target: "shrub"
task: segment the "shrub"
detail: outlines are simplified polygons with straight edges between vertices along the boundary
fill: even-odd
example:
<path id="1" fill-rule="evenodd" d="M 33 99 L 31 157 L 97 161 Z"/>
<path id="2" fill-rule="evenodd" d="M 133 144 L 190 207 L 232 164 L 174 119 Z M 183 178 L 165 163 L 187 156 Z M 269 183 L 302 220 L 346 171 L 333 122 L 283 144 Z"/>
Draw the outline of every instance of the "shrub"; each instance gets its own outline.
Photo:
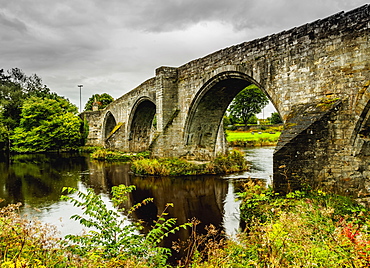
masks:
<path id="1" fill-rule="evenodd" d="M 19 211 L 20 203 L 16 204 L 13 204 L 3 208 L 0 211 L 0 261 L 1 267 L 64 267 L 58 263 L 67 261 L 66 257 L 59 245 L 59 241 L 55 227 L 42 223 L 36 220 L 37 219 L 31 220 L 26 217 L 21 217 Z"/>
<path id="2" fill-rule="evenodd" d="M 166 262 L 171 253 L 170 249 L 157 246 L 168 235 L 177 231 L 181 228 L 186 228 L 192 224 L 186 223 L 179 226 L 175 226 L 177 220 L 173 218 L 166 219 L 166 209 L 173 204 L 168 204 L 163 212 L 153 224 L 152 229 L 145 235 L 139 234 L 143 227 L 138 223 L 133 222 L 129 223 L 128 216 L 124 216 L 119 213 L 126 210 L 123 208 L 116 211 L 107 208 L 100 195 L 96 195 L 92 189 L 88 188 L 86 193 L 84 193 L 72 188 L 63 188 L 68 193 L 73 193 L 77 194 L 77 199 L 70 196 L 63 196 L 62 199 L 69 201 L 75 206 L 83 208 L 84 211 L 83 216 L 77 214 L 71 217 L 78 221 L 84 226 L 93 229 L 82 235 L 67 235 L 66 239 L 70 242 L 66 244 L 68 249 L 75 254 L 85 258 L 92 259 L 98 258 L 105 262 L 109 262 L 113 259 L 121 263 L 129 260 L 144 263 L 150 267 L 167 267 Z M 131 186 L 120 185 L 112 187 L 113 203 L 116 207 L 127 199 L 127 194 L 131 192 L 135 187 Z M 130 210 L 126 211 L 129 216 L 135 209 L 153 200 L 149 198 L 133 206 Z"/>
<path id="3" fill-rule="evenodd" d="M 196 164 L 183 159 L 175 158 L 146 159 L 133 160 L 131 168 L 135 174 L 146 175 L 177 176 L 188 175 L 215 174 L 224 174 L 234 172 L 242 171 L 248 168 L 247 162 L 243 153 L 237 150 L 230 151 L 224 155 L 220 155 L 213 161 L 203 164 Z"/>
<path id="4" fill-rule="evenodd" d="M 91 157 L 96 160 L 109 161 L 119 161 L 126 162 L 131 161 L 135 159 L 147 158 L 150 154 L 149 152 L 131 153 L 127 153 L 115 151 L 111 151 L 106 149 L 99 149 L 92 152 Z"/>

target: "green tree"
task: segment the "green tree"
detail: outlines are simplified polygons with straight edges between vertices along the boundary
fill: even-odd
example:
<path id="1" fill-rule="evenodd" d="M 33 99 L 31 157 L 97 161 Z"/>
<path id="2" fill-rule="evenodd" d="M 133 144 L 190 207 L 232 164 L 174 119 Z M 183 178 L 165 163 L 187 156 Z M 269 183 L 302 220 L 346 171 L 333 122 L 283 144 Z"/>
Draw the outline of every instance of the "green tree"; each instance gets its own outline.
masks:
<path id="1" fill-rule="evenodd" d="M 22 107 L 21 118 L 19 126 L 14 129 L 14 133 L 10 137 L 12 143 L 11 150 L 18 152 L 39 152 L 48 151 L 71 150 L 83 144 L 83 135 L 81 131 L 83 123 L 81 119 L 77 115 L 77 107 L 72 104 L 66 99 L 62 97 L 58 97 L 54 99 L 34 97 L 29 97 L 24 103 Z"/>
<path id="2" fill-rule="evenodd" d="M 19 125 L 20 120 L 21 108 L 25 100 L 29 97 L 34 96 L 41 97 L 56 98 L 57 96 L 56 94 L 50 92 L 49 88 L 42 84 L 42 79 L 35 74 L 29 76 L 25 75 L 19 68 L 12 68 L 5 73 L 3 69 L 0 70 L 0 103 L 2 118 L 2 122 L 5 127 L 10 131 Z"/>
<path id="3" fill-rule="evenodd" d="M 268 98 L 256 85 L 252 84 L 244 89 L 240 92 L 236 96 L 229 106 L 230 115 L 239 120 L 245 124 L 245 129 L 248 128 L 247 124 L 249 120 L 252 116 L 261 112 L 264 107 L 268 104 Z"/>
<path id="4" fill-rule="evenodd" d="M 254 114 L 249 118 L 248 123 L 249 124 L 257 124 L 258 120 L 257 116 Z"/>
<path id="5" fill-rule="evenodd" d="M 53 99 L 58 99 L 59 97 L 56 93 L 52 93 L 48 87 L 42 83 L 42 79 L 35 74 L 28 76 L 19 68 L 13 68 L 5 72 L 3 69 L 0 69 L 0 149 L 4 149 L 8 148 L 9 138 L 15 128 L 19 126 L 21 118 L 21 112 L 24 101 L 31 97 L 35 97 Z"/>
<path id="6" fill-rule="evenodd" d="M 98 106 L 99 111 L 100 110 L 103 109 L 112 102 L 114 101 L 114 98 L 110 95 L 106 93 L 102 93 L 104 94 L 95 94 L 90 97 L 85 106 L 84 111 L 92 111 L 92 108 L 95 101 Z"/>
<path id="7" fill-rule="evenodd" d="M 283 123 L 283 122 L 281 118 L 279 113 L 275 112 L 273 113 L 271 113 L 271 117 L 267 118 L 270 122 L 272 124 L 276 124 Z"/>

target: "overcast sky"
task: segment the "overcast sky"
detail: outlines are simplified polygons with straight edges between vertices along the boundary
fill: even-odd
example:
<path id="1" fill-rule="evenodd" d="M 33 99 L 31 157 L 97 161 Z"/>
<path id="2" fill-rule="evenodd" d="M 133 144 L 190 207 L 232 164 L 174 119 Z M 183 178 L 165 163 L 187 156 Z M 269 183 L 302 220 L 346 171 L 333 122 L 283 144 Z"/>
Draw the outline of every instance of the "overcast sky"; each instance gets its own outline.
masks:
<path id="1" fill-rule="evenodd" d="M 7 70 L 14 67 L 20 68 L 28 75 L 37 74 L 51 90 L 70 99 L 73 103 L 79 106 L 79 91 L 78 84 L 83 84 L 82 93 L 82 107 L 92 94 L 101 93 L 108 93 L 116 99 L 153 76 L 156 68 L 162 66 L 178 67 L 190 61 L 204 56 L 220 49 L 275 33 L 326 17 L 341 11 L 347 11 L 366 4 L 367 0 L 104 0 L 0 0 L 0 69 Z"/>

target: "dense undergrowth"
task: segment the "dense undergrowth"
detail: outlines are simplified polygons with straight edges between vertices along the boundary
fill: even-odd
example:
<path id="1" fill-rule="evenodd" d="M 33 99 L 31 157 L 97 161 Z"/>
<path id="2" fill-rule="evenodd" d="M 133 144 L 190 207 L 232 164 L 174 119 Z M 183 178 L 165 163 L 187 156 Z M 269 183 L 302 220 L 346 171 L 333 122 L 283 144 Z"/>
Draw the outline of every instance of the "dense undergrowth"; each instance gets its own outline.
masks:
<path id="1" fill-rule="evenodd" d="M 145 158 L 134 160 L 132 163 L 131 169 L 135 174 L 144 175 L 176 176 L 189 175 L 216 174 L 224 174 L 246 170 L 248 169 L 248 165 L 243 153 L 237 150 L 233 150 L 224 154 L 220 155 L 213 160 L 202 164 L 190 162 L 184 159 L 174 158 L 143 159 Z"/>
<path id="2" fill-rule="evenodd" d="M 281 196 L 270 189 L 266 189 L 260 185 L 256 185 L 251 182 L 240 195 L 243 201 L 241 205 L 241 217 L 246 223 L 245 231 L 241 233 L 237 242 L 231 240 L 226 247 L 220 254 L 234 256 L 230 267 L 368 267 L 370 263 L 370 223 L 369 210 L 346 197 L 313 190 L 291 192 L 285 196 Z M 219 256 L 214 260 L 219 261 Z"/>
<path id="3" fill-rule="evenodd" d="M 178 267 L 208 268 L 213 267 L 363 267 L 370 266 L 370 223 L 369 210 L 345 197 L 314 190 L 296 191 L 283 196 L 254 182 L 250 181 L 241 193 L 241 216 L 245 223 L 245 229 L 234 239 L 224 239 L 213 226 L 208 226 L 208 235 L 199 235 L 196 229 L 198 221 L 194 220 L 190 223 L 183 224 L 182 228 L 191 228 L 191 235 L 189 239 L 175 244 L 174 248 L 185 252 L 184 257 L 178 263 Z M 120 215 L 106 208 L 100 199 L 91 190 L 86 193 L 78 193 L 78 198 L 64 197 L 76 205 L 84 208 L 84 216 L 75 216 L 83 225 L 96 227 L 94 231 L 78 236 L 71 236 L 64 239 L 56 239 L 55 228 L 21 217 L 18 210 L 20 205 L 11 205 L 0 210 L 0 267 L 166 267 L 169 250 L 159 247 L 158 242 L 168 234 L 177 231 L 180 227 L 175 225 L 175 219 L 167 219 L 165 212 L 160 215 L 147 235 L 140 234 L 140 224 L 121 225 Z M 114 189 L 115 202 L 122 200 L 132 187 L 121 186 Z M 130 213 L 137 207 L 152 200 L 146 200 L 125 212 Z M 77 190 L 68 189 L 69 193 Z"/>
<path id="4" fill-rule="evenodd" d="M 151 154 L 148 152 L 132 153 L 128 153 L 116 151 L 111 151 L 106 149 L 100 148 L 96 150 L 94 150 L 91 154 L 91 158 L 96 159 L 94 160 L 113 161 L 120 161 L 125 162 L 132 161 L 136 159 L 148 158 Z"/>

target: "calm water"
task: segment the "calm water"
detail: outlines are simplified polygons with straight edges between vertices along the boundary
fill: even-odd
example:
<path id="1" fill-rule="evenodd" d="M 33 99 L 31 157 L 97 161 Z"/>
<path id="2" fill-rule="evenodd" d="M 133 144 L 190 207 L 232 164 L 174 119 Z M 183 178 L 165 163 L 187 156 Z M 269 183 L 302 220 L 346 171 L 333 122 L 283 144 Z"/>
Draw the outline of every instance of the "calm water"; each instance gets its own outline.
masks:
<path id="1" fill-rule="evenodd" d="M 72 215 L 82 212 L 67 202 L 60 200 L 61 190 L 64 186 L 75 187 L 82 191 L 91 186 L 96 193 L 100 193 L 105 201 L 110 204 L 110 191 L 112 186 L 123 184 L 136 186 L 136 190 L 130 194 L 127 206 L 130 206 L 148 197 L 154 197 L 154 202 L 137 211 L 134 215 L 132 220 L 139 219 L 150 222 L 160 213 L 167 203 L 173 203 L 174 207 L 169 210 L 170 217 L 178 218 L 178 223 L 182 223 L 194 217 L 202 222 L 201 226 L 212 224 L 224 230 L 230 235 L 234 234 L 239 226 L 239 203 L 236 199 L 235 190 L 242 180 L 249 177 L 264 179 L 269 184 L 272 174 L 272 147 L 246 149 L 247 159 L 253 163 L 251 171 L 225 176 L 202 176 L 178 178 L 160 177 L 137 177 L 129 174 L 129 166 L 125 164 L 109 164 L 90 160 L 88 155 L 80 154 L 50 154 L 20 155 L 9 158 L 4 156 L 0 160 L 0 198 L 5 199 L 2 205 L 20 202 L 24 205 L 21 212 L 57 226 L 63 236 L 70 233 L 76 234 L 82 232 L 82 226 L 68 218 Z M 179 234 L 180 238 L 187 234 Z"/>

